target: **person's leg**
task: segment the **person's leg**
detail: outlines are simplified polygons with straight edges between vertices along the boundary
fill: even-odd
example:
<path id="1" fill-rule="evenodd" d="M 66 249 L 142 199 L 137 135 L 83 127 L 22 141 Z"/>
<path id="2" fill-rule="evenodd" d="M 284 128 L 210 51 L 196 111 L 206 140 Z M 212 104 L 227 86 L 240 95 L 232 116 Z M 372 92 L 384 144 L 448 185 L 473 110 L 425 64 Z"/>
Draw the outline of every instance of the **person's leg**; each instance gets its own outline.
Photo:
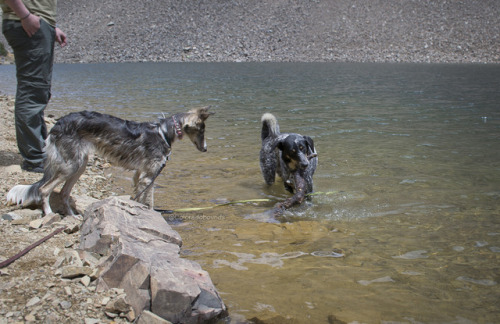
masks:
<path id="1" fill-rule="evenodd" d="M 15 110 L 16 136 L 19 150 L 24 160 L 24 166 L 28 169 L 41 166 L 44 158 L 44 148 L 47 131 L 44 119 L 44 110 L 49 102 L 52 72 L 55 36 L 55 32 L 53 27 L 42 20 L 40 29 L 36 34 L 29 38 L 22 28 L 20 22 L 4 22 L 4 34 L 14 52 L 18 85 L 17 86 Z"/>

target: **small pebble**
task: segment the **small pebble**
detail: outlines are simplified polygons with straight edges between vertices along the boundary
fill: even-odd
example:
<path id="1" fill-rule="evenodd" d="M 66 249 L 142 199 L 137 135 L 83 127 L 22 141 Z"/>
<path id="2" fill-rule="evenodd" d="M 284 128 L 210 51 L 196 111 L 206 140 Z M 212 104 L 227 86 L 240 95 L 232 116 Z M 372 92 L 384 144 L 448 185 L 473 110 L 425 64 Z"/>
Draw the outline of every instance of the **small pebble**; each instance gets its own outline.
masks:
<path id="1" fill-rule="evenodd" d="M 485 241 L 476 241 L 476 242 L 475 246 L 478 247 L 483 247 L 489 245 L 489 243 Z"/>
<path id="2" fill-rule="evenodd" d="M 424 255 L 428 252 L 425 250 L 418 250 L 414 251 L 408 252 L 402 255 L 394 256 L 393 257 L 393 258 L 410 259 L 428 258 L 428 256 Z"/>
<path id="3" fill-rule="evenodd" d="M 71 308 L 72 305 L 71 302 L 67 301 L 63 301 L 59 303 L 59 304 L 61 308 L 66 310 L 70 308 Z"/>
<path id="4" fill-rule="evenodd" d="M 311 253 L 311 255 L 319 257 L 327 257 L 340 258 L 345 256 L 345 253 L 340 249 L 335 249 L 331 251 L 315 251 Z"/>
<path id="5" fill-rule="evenodd" d="M 497 282 L 493 280 L 487 279 L 476 279 L 464 276 L 461 276 L 456 279 L 458 280 L 485 286 L 493 286 L 497 284 Z"/>
<path id="6" fill-rule="evenodd" d="M 39 303 L 40 302 L 40 298 L 36 296 L 32 298 L 27 302 L 26 307 L 31 307 Z"/>

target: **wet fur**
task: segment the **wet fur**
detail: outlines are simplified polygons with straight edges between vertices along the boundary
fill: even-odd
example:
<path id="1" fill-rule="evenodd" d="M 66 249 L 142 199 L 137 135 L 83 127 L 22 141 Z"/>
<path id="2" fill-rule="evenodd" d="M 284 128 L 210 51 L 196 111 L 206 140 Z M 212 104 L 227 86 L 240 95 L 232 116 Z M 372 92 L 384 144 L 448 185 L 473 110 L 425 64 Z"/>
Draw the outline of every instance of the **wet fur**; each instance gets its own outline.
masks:
<path id="1" fill-rule="evenodd" d="M 261 117 L 262 127 L 261 135 L 262 145 L 260 152 L 260 166 L 265 182 L 269 185 L 274 184 L 276 173 L 282 179 L 286 190 L 294 195 L 276 206 L 277 210 L 283 210 L 302 203 L 306 195 L 313 192 L 313 175 L 316 169 L 318 161 L 317 155 L 312 138 L 294 133 L 280 133 L 279 125 L 275 116 L 267 112 Z"/>
<path id="2" fill-rule="evenodd" d="M 135 200 L 145 204 L 152 208 L 154 203 L 153 195 L 154 191 L 153 182 L 164 167 L 171 152 L 171 146 L 177 138 L 187 135 L 199 151 L 205 152 L 207 148 L 204 136 L 205 126 L 205 120 L 213 113 L 208 112 L 208 106 L 165 118 L 160 118 L 159 123 L 139 122 L 125 120 L 109 115 L 91 111 L 85 111 L 68 114 L 60 119 L 51 130 L 46 142 L 46 157 L 44 162 L 45 168 L 43 178 L 33 185 L 19 185 L 12 188 L 7 195 L 7 202 L 25 206 L 36 204 L 42 204 L 43 211 L 46 215 L 52 212 L 49 201 L 50 194 L 59 184 L 64 183 L 60 193 L 63 202 L 64 214 L 69 215 L 74 214 L 69 202 L 71 189 L 85 170 L 89 155 L 92 151 L 96 151 L 113 163 L 126 169 L 135 171 L 133 179 Z M 176 123 L 180 126 L 177 134 L 175 127 Z"/>

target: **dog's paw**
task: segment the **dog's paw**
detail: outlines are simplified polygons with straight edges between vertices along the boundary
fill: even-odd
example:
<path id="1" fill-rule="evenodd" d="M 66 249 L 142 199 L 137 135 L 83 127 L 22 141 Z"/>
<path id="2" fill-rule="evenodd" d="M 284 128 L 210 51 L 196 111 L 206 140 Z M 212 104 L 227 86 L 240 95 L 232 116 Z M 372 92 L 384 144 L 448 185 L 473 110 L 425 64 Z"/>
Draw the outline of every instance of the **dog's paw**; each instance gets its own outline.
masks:
<path id="1" fill-rule="evenodd" d="M 279 217 L 283 215 L 286 208 L 285 207 L 283 204 L 284 203 L 278 203 L 274 206 L 273 211 L 273 217 Z"/>

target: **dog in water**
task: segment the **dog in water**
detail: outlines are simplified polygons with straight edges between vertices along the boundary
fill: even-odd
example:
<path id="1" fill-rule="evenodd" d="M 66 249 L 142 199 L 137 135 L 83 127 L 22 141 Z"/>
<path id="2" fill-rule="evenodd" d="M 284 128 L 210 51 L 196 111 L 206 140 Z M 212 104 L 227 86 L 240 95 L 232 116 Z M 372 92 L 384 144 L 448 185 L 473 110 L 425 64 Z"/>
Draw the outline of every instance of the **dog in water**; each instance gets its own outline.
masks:
<path id="1" fill-rule="evenodd" d="M 154 191 L 153 183 L 164 167 L 171 153 L 171 147 L 175 140 L 187 135 L 199 151 L 203 152 L 207 151 L 207 147 L 204 134 L 205 130 L 205 121 L 213 113 L 208 111 L 209 106 L 191 110 L 186 113 L 179 113 L 167 118 L 162 118 L 156 123 L 127 121 L 110 115 L 89 111 L 71 113 L 61 118 L 51 130 L 46 141 L 46 156 L 44 164 L 44 174 L 42 179 L 33 185 L 17 185 L 10 190 L 7 195 L 7 202 L 25 206 L 35 204 L 42 204 L 44 214 L 48 216 L 52 212 L 49 201 L 50 194 L 59 184 L 64 183 L 60 193 L 62 198 L 64 214 L 69 215 L 75 215 L 69 203 L 71 189 L 85 170 L 89 155 L 93 150 L 101 154 L 111 162 L 126 169 L 136 171 L 133 178 L 134 190 L 134 200 L 153 208 L 154 201 L 153 196 Z"/>
<path id="2" fill-rule="evenodd" d="M 313 191 L 313 175 L 316 169 L 318 162 L 317 154 L 312 138 L 294 133 L 280 133 L 279 126 L 276 117 L 270 113 L 266 113 L 261 117 L 262 127 L 261 137 L 262 141 L 262 146 L 260 152 L 260 166 L 265 181 L 269 186 L 275 182 L 275 175 L 278 174 L 284 182 L 285 189 L 294 195 L 283 202 L 276 205 L 276 214 L 280 214 L 285 210 L 297 204 L 301 204 L 307 195 Z"/>

